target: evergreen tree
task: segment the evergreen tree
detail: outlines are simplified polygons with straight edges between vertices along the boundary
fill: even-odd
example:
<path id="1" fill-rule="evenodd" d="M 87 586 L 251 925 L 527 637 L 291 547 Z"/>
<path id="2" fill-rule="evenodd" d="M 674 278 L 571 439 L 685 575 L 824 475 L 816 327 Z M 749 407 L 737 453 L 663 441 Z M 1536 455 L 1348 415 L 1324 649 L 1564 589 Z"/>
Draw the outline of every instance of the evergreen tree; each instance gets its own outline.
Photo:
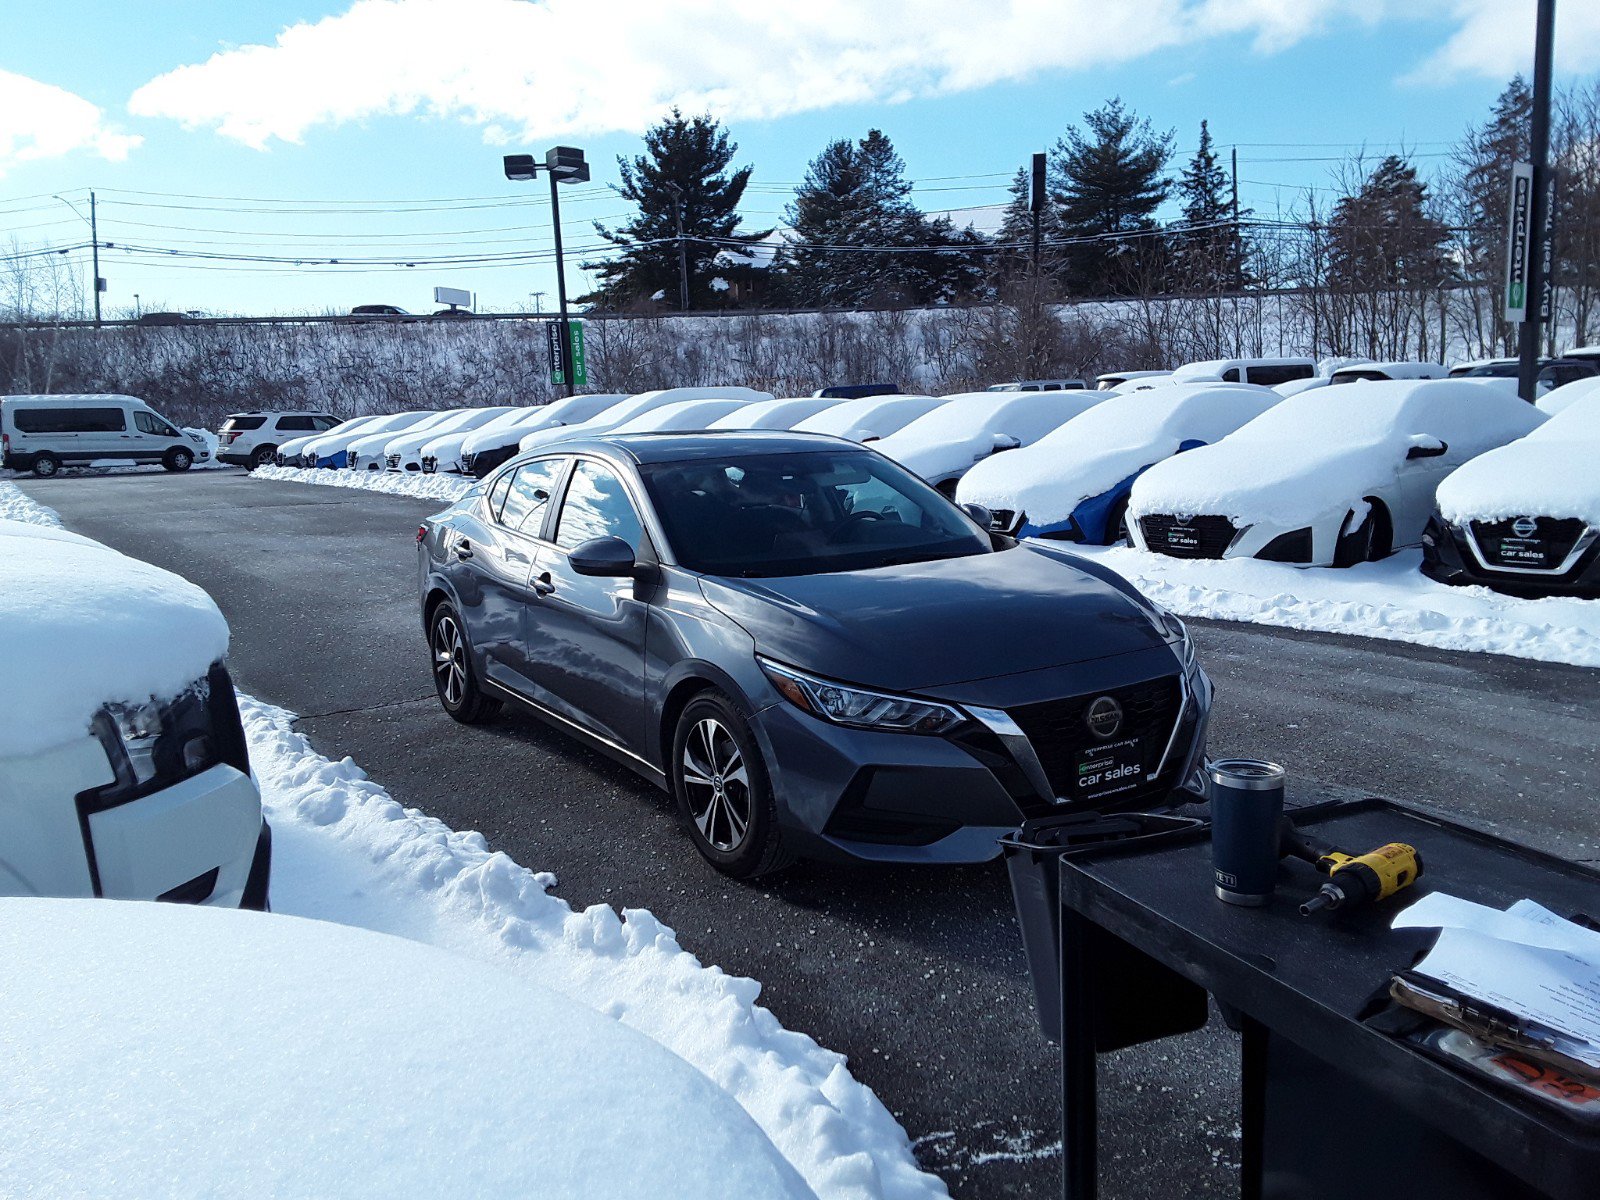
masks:
<path id="1" fill-rule="evenodd" d="M 691 308 L 720 304 L 719 293 L 712 285 L 722 263 L 752 259 L 751 246 L 769 237 L 772 230 L 741 234 L 738 208 L 753 169 L 748 166 L 728 171 L 737 149 L 720 123 L 708 115 L 685 118 L 677 108 L 645 134 L 646 153 L 629 160 L 619 155 L 620 194 L 638 206 L 638 216 L 616 232 L 597 222 L 594 227 L 604 239 L 624 250 L 617 258 L 583 265 L 599 274 L 603 282 L 591 300 L 619 307 L 658 295 L 675 307 L 681 285 L 675 202 L 680 202 Z"/>
<path id="2" fill-rule="evenodd" d="M 1171 232 L 1172 256 L 1177 286 L 1194 291 L 1238 290 L 1245 282 L 1245 249 L 1243 235 L 1235 218 L 1230 178 L 1219 164 L 1207 121 L 1202 120 L 1198 147 L 1174 187 L 1181 206 L 1181 219 Z M 1248 213 L 1242 209 L 1238 215 L 1241 219 Z"/>
<path id="3" fill-rule="evenodd" d="M 1051 158 L 1057 179 L 1053 189 L 1061 232 L 1064 237 L 1090 239 L 1067 248 L 1068 283 L 1076 290 L 1093 294 L 1114 294 L 1129 290 L 1129 281 L 1143 273 L 1137 268 L 1160 250 L 1151 238 L 1141 237 L 1155 229 L 1154 214 L 1172 189 L 1164 171 L 1172 151 L 1172 134 L 1155 135 L 1148 120 L 1139 118 L 1115 98 L 1084 116 L 1087 132 L 1071 128 L 1055 147 Z"/>
<path id="4" fill-rule="evenodd" d="M 1353 196 L 1344 196 L 1336 203 L 1328 225 L 1330 281 L 1354 290 L 1438 287 L 1449 272 L 1445 250 L 1449 229 L 1428 211 L 1428 190 L 1411 164 L 1392 154 L 1381 161 Z"/>

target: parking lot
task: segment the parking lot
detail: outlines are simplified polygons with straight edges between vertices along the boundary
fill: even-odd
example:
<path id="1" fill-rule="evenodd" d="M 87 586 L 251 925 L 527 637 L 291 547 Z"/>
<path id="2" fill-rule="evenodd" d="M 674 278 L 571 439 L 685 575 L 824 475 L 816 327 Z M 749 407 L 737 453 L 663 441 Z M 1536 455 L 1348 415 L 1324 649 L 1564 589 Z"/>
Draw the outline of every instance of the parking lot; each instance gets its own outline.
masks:
<path id="1" fill-rule="evenodd" d="M 476 829 L 522 864 L 558 875 L 558 891 L 578 909 L 593 902 L 651 909 L 703 961 L 764 982 L 763 1000 L 786 1024 L 849 1056 L 852 1071 L 882 1098 L 958 1196 L 1046 1195 L 1055 1178 L 1057 1087 L 1053 1049 L 1038 1033 L 1003 867 L 921 870 L 801 866 L 752 888 L 722 879 L 695 854 L 664 797 L 619 767 L 527 718 L 509 716 L 481 729 L 456 725 L 437 706 L 428 672 L 415 596 L 415 527 L 440 505 L 361 491 L 253 481 L 239 471 L 155 472 L 23 481 L 30 497 L 57 510 L 68 527 L 190 578 L 215 596 L 233 628 L 232 668 L 242 689 L 301 714 L 301 728 L 324 755 L 352 757 L 399 800 L 461 829 Z M 1298 801 L 1351 792 L 1385 794 L 1576 859 L 1599 860 L 1593 817 L 1600 725 L 1600 672 L 1483 655 L 1433 651 L 1398 643 L 1201 622 L 1193 630 L 1217 688 L 1212 754 L 1251 754 L 1285 763 Z M 1105 1195 L 1233 1195 L 1235 1042 L 1217 1020 L 1205 1033 L 1116 1055 L 1107 1068 Z"/>

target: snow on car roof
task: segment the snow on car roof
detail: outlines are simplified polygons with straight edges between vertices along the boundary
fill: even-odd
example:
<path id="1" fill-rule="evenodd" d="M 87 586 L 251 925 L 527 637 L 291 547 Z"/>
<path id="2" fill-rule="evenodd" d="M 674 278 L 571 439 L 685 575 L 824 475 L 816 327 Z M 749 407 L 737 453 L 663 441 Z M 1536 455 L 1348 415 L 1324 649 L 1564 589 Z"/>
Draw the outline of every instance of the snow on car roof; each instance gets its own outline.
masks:
<path id="1" fill-rule="evenodd" d="M 27 988 L 9 995 L 0 1022 L 9 1094 L 25 1098 L 0 1125 L 7 1191 L 15 1195 L 307 1197 L 384 1200 L 551 1197 L 578 1200 L 665 1196 L 814 1200 L 814 1194 L 746 1112 L 712 1080 L 647 1036 L 505 968 L 408 939 L 326 921 L 197 906 L 9 897 L 0 901 L 0 956 Z"/>
<path id="2" fill-rule="evenodd" d="M 985 458 L 995 449 L 994 440 L 997 436 L 1013 438 L 1022 446 L 1029 446 L 1092 406 L 1103 403 L 1112 393 L 1095 390 L 1024 391 L 960 393 L 943 398 L 942 404 L 874 443 L 874 448 L 929 480 L 971 466 L 976 458 Z"/>
<path id="3" fill-rule="evenodd" d="M 1546 413 L 1552 415 L 1562 412 L 1566 407 L 1576 401 L 1592 394 L 1600 393 L 1600 376 L 1592 376 L 1573 381 L 1551 390 L 1536 401 L 1537 408 Z"/>
<path id="4" fill-rule="evenodd" d="M 211 664 L 226 654 L 230 633 L 221 613 L 207 592 L 176 575 L 74 534 L 13 520 L 0 520 L 0 628 L 5 634 L 7 673 L 16 685 L 0 689 L 0 757 L 37 753 L 87 735 L 92 717 L 108 702 L 133 703 L 174 697 L 206 674 Z"/>
<path id="5" fill-rule="evenodd" d="M 1368 362 L 1342 365 L 1331 374 L 1351 374 L 1363 372 L 1378 372 L 1393 380 L 1436 378 L 1445 374 L 1446 369 L 1442 364 L 1410 360 L 1402 361 Z"/>
<path id="6" fill-rule="evenodd" d="M 1190 382 L 1213 378 L 1220 379 L 1226 369 L 1237 367 L 1278 366 L 1310 366 L 1315 369 L 1314 360 L 1306 357 L 1248 357 L 1242 358 L 1195 361 L 1181 365 L 1172 372 L 1173 382 Z"/>
<path id="7" fill-rule="evenodd" d="M 1582 519 L 1586 524 L 1600 525 L 1600 479 L 1594 468 L 1600 457 L 1600 388 L 1591 388 L 1526 436 L 1474 458 L 1446 477 L 1437 490 L 1437 504 L 1447 521 L 1485 520 L 1492 521 L 1526 515 Z"/>
<path id="8" fill-rule="evenodd" d="M 858 439 L 857 435 L 868 436 L 882 436 L 892 432 L 943 403 L 944 399 L 917 394 L 890 394 L 846 400 L 795 424 L 794 431 L 823 433 Z"/>
<path id="9" fill-rule="evenodd" d="M 683 400 L 657 407 L 628 420 L 611 431 L 618 434 L 653 431 L 686 430 L 707 427 L 714 420 L 737 412 L 746 403 L 739 399 L 704 398 Z"/>

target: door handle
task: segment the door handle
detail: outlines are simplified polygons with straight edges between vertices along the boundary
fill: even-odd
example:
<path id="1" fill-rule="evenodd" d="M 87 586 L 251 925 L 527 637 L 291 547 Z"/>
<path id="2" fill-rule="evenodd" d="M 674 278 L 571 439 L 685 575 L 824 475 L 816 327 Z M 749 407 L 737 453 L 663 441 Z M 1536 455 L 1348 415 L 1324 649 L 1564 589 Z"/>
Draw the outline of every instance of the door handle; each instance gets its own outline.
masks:
<path id="1" fill-rule="evenodd" d="M 458 560 L 465 561 L 474 557 L 475 553 L 469 541 L 463 540 L 456 545 L 455 550 L 455 554 Z"/>
<path id="2" fill-rule="evenodd" d="M 532 582 L 532 587 L 537 595 L 544 596 L 551 594 L 556 590 L 550 572 L 545 572 L 535 578 Z"/>

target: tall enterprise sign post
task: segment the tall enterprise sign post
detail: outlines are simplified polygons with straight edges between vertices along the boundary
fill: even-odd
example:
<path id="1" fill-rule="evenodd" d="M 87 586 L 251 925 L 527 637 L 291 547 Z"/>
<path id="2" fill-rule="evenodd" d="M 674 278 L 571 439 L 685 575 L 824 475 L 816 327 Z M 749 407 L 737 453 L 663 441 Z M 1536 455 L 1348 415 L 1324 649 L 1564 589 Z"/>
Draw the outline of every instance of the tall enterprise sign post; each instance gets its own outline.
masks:
<path id="1" fill-rule="evenodd" d="M 1531 161 L 1513 166 L 1509 211 L 1507 269 L 1503 293 L 1503 316 L 1508 322 L 1520 324 L 1518 392 L 1528 402 L 1535 401 L 1542 326 L 1554 319 L 1553 247 L 1554 177 L 1548 163 L 1555 0 L 1538 0 L 1530 141 Z"/>
<path id="2" fill-rule="evenodd" d="M 549 176 L 558 289 L 559 321 L 546 324 L 551 357 L 551 382 L 563 387 L 565 395 L 573 396 L 575 386 L 587 383 L 581 322 L 569 321 L 565 283 L 558 184 L 589 182 L 590 171 L 582 149 L 559 146 L 549 149 L 542 164 L 528 154 L 504 155 L 504 171 L 507 178 L 516 181 L 531 181 L 541 169 Z"/>

